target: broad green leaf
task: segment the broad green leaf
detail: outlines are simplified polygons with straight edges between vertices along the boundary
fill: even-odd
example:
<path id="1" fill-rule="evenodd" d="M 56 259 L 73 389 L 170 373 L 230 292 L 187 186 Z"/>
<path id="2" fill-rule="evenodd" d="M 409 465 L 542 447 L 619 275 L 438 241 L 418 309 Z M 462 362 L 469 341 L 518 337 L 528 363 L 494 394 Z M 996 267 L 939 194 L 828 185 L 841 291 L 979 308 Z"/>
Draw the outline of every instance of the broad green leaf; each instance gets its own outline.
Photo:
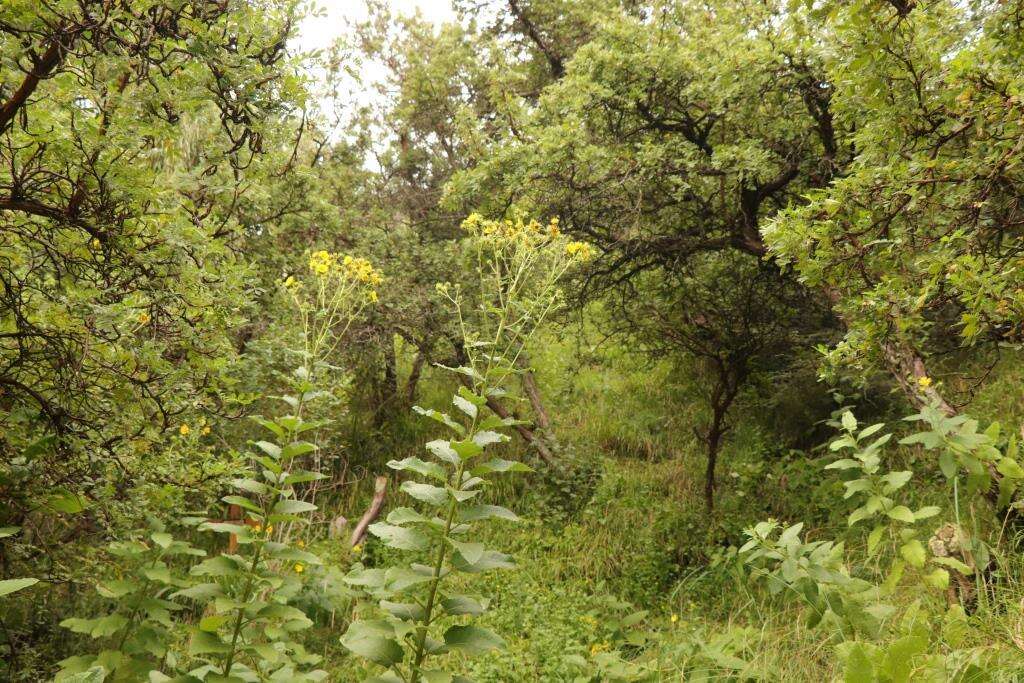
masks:
<path id="1" fill-rule="evenodd" d="M 441 600 L 441 607 L 449 614 L 454 616 L 461 615 L 477 615 L 482 614 L 485 610 L 486 606 L 476 599 L 463 595 L 453 595 Z"/>
<path id="2" fill-rule="evenodd" d="M 417 457 L 411 456 L 400 461 L 396 460 L 392 460 L 387 463 L 387 467 L 397 470 L 401 470 L 412 471 L 423 476 L 427 476 L 442 482 L 447 480 L 447 475 L 443 467 L 435 463 L 429 463 L 424 461 Z"/>
<path id="3" fill-rule="evenodd" d="M 426 448 L 433 454 L 440 459 L 455 465 L 460 464 L 460 459 L 458 455 L 447 440 L 435 440 L 427 443 Z"/>
<path id="4" fill-rule="evenodd" d="M 317 450 L 317 446 L 312 443 L 304 441 L 295 441 L 287 445 L 281 452 L 281 460 L 288 460 Z"/>
<path id="5" fill-rule="evenodd" d="M 404 657 L 404 651 L 400 644 L 389 635 L 389 628 L 379 627 L 366 621 L 354 621 L 340 639 L 341 644 L 355 654 L 385 667 L 389 667 L 402 661 Z"/>
<path id="6" fill-rule="evenodd" d="M 258 441 L 254 443 L 259 449 L 275 460 L 280 459 L 281 453 L 281 448 L 276 444 L 266 441 Z"/>
<path id="7" fill-rule="evenodd" d="M 448 540 L 461 556 L 466 563 L 470 565 L 474 565 L 480 561 L 485 551 L 485 547 L 482 543 L 470 542 L 462 542 L 449 538 Z"/>
<path id="8" fill-rule="evenodd" d="M 444 635 L 444 642 L 448 647 L 460 649 L 470 655 L 481 654 L 494 649 L 505 649 L 505 642 L 494 633 L 486 629 L 470 625 L 457 625 L 449 628 Z"/>
<path id="9" fill-rule="evenodd" d="M 920 568 L 924 566 L 926 558 L 925 550 L 921 542 L 916 539 L 912 539 L 900 547 L 900 553 L 907 563 L 916 568 Z"/>
<path id="10" fill-rule="evenodd" d="M 374 535 L 382 539 L 387 546 L 403 550 L 414 551 L 422 551 L 428 547 L 429 541 L 424 535 L 412 529 L 378 522 L 369 526 L 369 531 Z"/>
<path id="11" fill-rule="evenodd" d="M 401 485 L 400 490 L 412 497 L 423 502 L 436 506 L 443 505 L 448 499 L 448 495 L 445 489 L 440 487 L 413 481 L 406 481 Z"/>
<path id="12" fill-rule="evenodd" d="M 316 505 L 311 503 L 294 499 L 282 499 L 277 502 L 271 512 L 276 515 L 291 515 L 314 511 L 318 509 Z"/>
<path id="13" fill-rule="evenodd" d="M 458 517 L 461 522 L 469 522 L 492 518 L 499 518 L 511 521 L 519 521 L 520 519 L 515 513 L 501 506 L 493 505 L 475 505 L 458 510 Z"/>
<path id="14" fill-rule="evenodd" d="M 892 519 L 907 523 L 912 523 L 916 520 L 914 514 L 910 509 L 905 506 L 899 505 L 888 510 L 886 514 Z"/>
<path id="15" fill-rule="evenodd" d="M 0 580 L 0 597 L 4 596 L 31 586 L 39 582 L 39 580 L 35 578 L 19 578 L 15 579 Z"/>

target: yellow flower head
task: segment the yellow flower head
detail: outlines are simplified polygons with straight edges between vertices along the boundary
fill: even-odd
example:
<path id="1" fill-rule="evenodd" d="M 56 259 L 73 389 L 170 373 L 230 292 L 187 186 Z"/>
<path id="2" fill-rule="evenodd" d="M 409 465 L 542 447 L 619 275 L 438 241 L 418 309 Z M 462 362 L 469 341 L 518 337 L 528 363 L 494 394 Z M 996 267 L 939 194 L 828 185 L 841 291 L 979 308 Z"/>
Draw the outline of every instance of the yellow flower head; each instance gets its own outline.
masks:
<path id="1" fill-rule="evenodd" d="M 258 533 L 263 530 L 262 529 L 262 525 L 257 523 L 252 528 L 254 532 Z"/>
<path id="2" fill-rule="evenodd" d="M 471 234 L 477 233 L 485 222 L 483 217 L 481 214 L 474 212 L 469 215 L 462 223 L 462 228 Z"/>
<path id="3" fill-rule="evenodd" d="M 923 376 L 918 378 L 917 383 L 921 389 L 925 389 L 931 386 L 932 382 L 931 378 L 927 376 Z"/>
<path id="4" fill-rule="evenodd" d="M 297 540 L 296 544 L 298 548 L 303 548 L 306 546 L 305 545 L 304 541 L 300 539 L 301 540 Z"/>
<path id="5" fill-rule="evenodd" d="M 190 429 L 188 425 L 187 424 L 183 424 L 179 427 L 179 431 L 180 435 L 185 436 L 189 434 L 190 433 Z"/>
<path id="6" fill-rule="evenodd" d="M 670 618 L 670 622 L 674 624 L 678 622 L 679 618 L 678 614 L 672 614 Z"/>
<path id="7" fill-rule="evenodd" d="M 311 254 L 309 258 L 309 267 L 311 272 L 316 275 L 322 277 L 327 275 L 335 264 L 337 259 L 336 255 L 334 255 L 324 250 L 320 250 Z"/>
<path id="8" fill-rule="evenodd" d="M 362 549 L 360 544 L 357 544 L 352 547 L 352 553 L 357 555 L 361 553 Z"/>
<path id="9" fill-rule="evenodd" d="M 593 249 L 590 245 L 584 242 L 575 241 L 567 243 L 565 248 L 566 254 L 570 257 L 584 262 L 592 259 L 594 254 Z"/>
<path id="10" fill-rule="evenodd" d="M 305 566 L 300 563 L 298 563 L 294 565 L 294 571 L 297 573 L 301 573 L 304 571 L 304 567 Z"/>
<path id="11" fill-rule="evenodd" d="M 207 425 L 202 428 L 201 433 L 204 435 L 209 435 L 211 431 L 211 426 Z"/>
<path id="12" fill-rule="evenodd" d="M 100 240 L 98 238 L 94 238 L 91 243 L 93 248 L 97 248 L 96 249 L 100 248 L 101 244 Z"/>
<path id="13" fill-rule="evenodd" d="M 141 312 L 138 316 L 138 322 L 143 325 L 147 324 L 151 319 L 149 315 L 145 312 Z"/>
<path id="14" fill-rule="evenodd" d="M 268 525 L 266 528 L 266 532 L 268 535 L 272 533 L 273 531 L 273 527 L 272 525 Z"/>
<path id="15" fill-rule="evenodd" d="M 558 237 L 561 233 L 559 226 L 559 220 L 556 216 L 550 220 L 548 227 L 548 234 L 552 237 Z"/>

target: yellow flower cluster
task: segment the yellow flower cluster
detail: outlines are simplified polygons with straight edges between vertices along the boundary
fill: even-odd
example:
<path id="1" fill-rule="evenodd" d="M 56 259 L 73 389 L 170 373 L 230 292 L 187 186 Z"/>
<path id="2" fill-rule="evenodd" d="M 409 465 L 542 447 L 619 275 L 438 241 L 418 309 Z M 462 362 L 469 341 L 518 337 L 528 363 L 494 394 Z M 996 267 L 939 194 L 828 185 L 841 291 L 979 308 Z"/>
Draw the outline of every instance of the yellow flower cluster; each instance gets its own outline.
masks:
<path id="1" fill-rule="evenodd" d="M 325 278 L 333 272 L 355 281 L 372 286 L 379 286 L 383 281 L 383 276 L 367 259 L 348 255 L 342 256 L 323 250 L 312 252 L 309 258 L 309 270 L 318 277 Z M 286 287 L 292 287 L 295 282 L 294 278 L 290 277 L 284 283 Z"/>
<path id="2" fill-rule="evenodd" d="M 380 272 L 375 269 L 367 259 L 346 255 L 343 259 L 342 266 L 348 276 L 360 282 L 374 286 L 378 286 L 383 282 L 383 278 Z"/>
<path id="3" fill-rule="evenodd" d="M 337 263 L 337 256 L 324 250 L 320 250 L 311 254 L 309 258 L 309 268 L 312 273 L 319 276 L 324 276 L 328 274 Z"/>
<path id="4" fill-rule="evenodd" d="M 589 261 L 593 258 L 594 254 L 593 248 L 585 242 L 574 241 L 568 243 L 565 248 L 566 254 L 570 257 L 584 262 Z"/>
<path id="5" fill-rule="evenodd" d="M 486 237 L 497 237 L 510 240 L 521 239 L 555 238 L 561 234 L 558 218 L 552 218 L 546 226 L 533 219 L 526 221 L 520 216 L 515 219 L 493 220 L 485 219 L 480 213 L 472 213 L 464 221 L 462 225 L 463 229 L 470 234 Z"/>

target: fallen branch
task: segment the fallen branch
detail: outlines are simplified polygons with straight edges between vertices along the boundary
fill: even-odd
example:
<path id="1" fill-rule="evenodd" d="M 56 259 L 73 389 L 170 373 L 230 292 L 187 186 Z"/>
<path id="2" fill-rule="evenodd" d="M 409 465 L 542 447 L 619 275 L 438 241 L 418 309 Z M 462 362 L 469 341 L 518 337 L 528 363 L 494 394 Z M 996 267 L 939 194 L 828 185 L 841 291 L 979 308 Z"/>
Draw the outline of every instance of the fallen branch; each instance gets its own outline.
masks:
<path id="1" fill-rule="evenodd" d="M 353 547 L 360 544 L 365 537 L 368 527 L 379 515 L 383 506 L 385 498 L 388 478 L 384 476 L 378 476 L 375 481 L 375 491 L 374 496 L 369 507 L 354 528 L 350 540 L 350 546 Z"/>

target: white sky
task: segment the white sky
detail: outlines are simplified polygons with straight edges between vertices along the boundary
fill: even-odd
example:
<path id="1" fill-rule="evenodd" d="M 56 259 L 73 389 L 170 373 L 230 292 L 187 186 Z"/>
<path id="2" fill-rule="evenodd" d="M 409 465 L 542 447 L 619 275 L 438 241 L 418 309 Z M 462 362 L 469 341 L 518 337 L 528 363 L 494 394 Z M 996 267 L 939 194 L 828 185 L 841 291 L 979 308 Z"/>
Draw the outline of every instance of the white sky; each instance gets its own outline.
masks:
<path id="1" fill-rule="evenodd" d="M 327 48 L 344 30 L 345 20 L 361 20 L 367 18 L 367 10 L 365 0 L 316 0 L 316 6 L 325 10 L 325 17 L 307 18 L 299 28 L 299 44 L 305 50 Z M 411 15 L 418 10 L 424 18 L 438 24 L 448 20 L 454 20 L 455 16 L 449 0 L 389 0 L 387 4 L 398 14 Z"/>

